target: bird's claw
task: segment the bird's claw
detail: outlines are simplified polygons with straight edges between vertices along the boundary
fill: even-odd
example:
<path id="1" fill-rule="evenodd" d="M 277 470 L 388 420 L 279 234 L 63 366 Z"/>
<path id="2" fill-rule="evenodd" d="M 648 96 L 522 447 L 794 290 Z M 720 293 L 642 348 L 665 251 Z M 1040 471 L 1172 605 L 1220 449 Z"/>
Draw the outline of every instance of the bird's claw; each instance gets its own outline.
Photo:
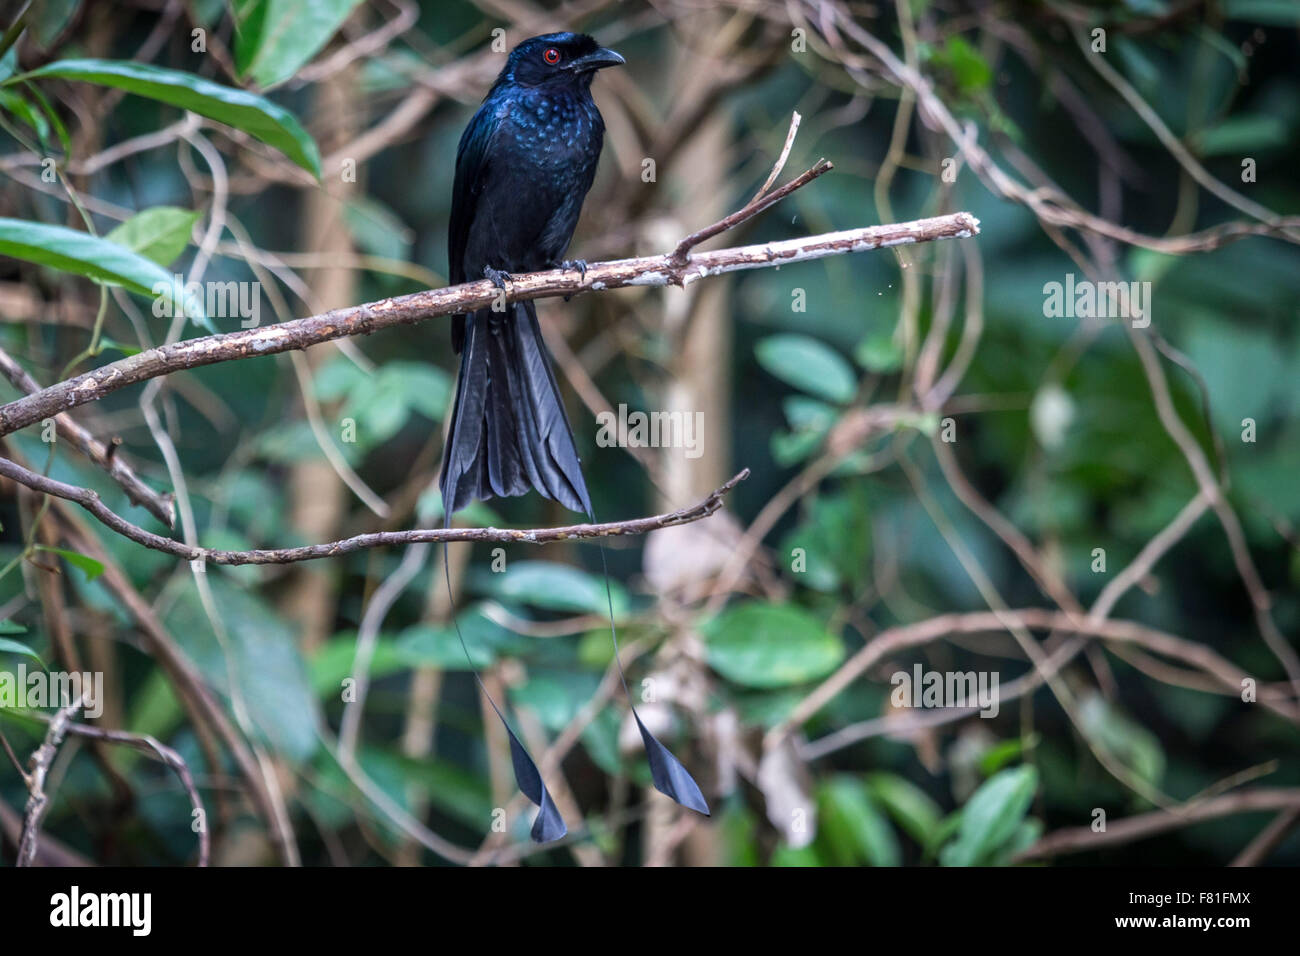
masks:
<path id="1" fill-rule="evenodd" d="M 497 288 L 502 290 L 506 290 L 506 283 L 513 278 L 511 274 L 503 270 L 498 270 L 486 265 L 483 271 L 484 277 L 492 281 Z"/>
<path id="2" fill-rule="evenodd" d="M 580 281 L 585 281 L 585 277 L 588 267 L 588 263 L 583 259 L 566 259 L 561 262 L 561 268 L 566 270 L 575 269 L 580 272 Z"/>

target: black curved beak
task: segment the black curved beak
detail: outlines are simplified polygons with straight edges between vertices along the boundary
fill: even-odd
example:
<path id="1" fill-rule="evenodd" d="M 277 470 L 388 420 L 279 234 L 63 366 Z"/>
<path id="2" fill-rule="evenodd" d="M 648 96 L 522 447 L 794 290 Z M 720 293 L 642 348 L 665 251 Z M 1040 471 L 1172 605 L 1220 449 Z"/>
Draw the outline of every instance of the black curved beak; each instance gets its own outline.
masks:
<path id="1" fill-rule="evenodd" d="M 576 72 L 592 72 L 603 68 L 622 65 L 626 63 L 625 59 L 618 53 L 606 48 L 600 48 L 595 51 L 572 61 L 568 64 L 567 69 Z"/>

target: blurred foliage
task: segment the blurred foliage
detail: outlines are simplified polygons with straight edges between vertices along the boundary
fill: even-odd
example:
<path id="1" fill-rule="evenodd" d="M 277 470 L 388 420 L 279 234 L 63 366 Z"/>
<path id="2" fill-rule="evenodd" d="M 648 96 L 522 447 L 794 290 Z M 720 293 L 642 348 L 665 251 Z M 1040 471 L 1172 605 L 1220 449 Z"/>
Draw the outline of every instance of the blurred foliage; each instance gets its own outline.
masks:
<path id="1" fill-rule="evenodd" d="M 735 77 L 693 105 L 690 57 L 704 55 L 696 5 L 589 2 L 579 25 L 626 54 L 627 73 L 596 88 L 612 133 L 573 251 L 657 253 L 703 221 L 682 201 L 699 169 L 672 158 L 646 183 L 640 153 L 664 126 L 683 134 L 722 121 L 727 206 L 738 209 L 764 180 L 794 109 L 804 117 L 785 177 L 825 155 L 837 168 L 743 229 L 752 242 L 855 227 L 884 219 L 875 184 L 884 174 L 893 221 L 965 209 L 977 216 L 982 298 L 968 303 L 970 271 L 956 242 L 800 263 L 726 278 L 730 350 L 717 369 L 730 419 L 729 447 L 704 449 L 712 474 L 752 469 L 727 506 L 746 525 L 867 409 L 898 403 L 902 413 L 814 481 L 764 537 L 767 574 L 721 607 L 656 591 L 649 552 L 612 547 L 613 604 L 633 692 L 663 691 L 643 708 L 702 781 L 716 812 L 687 858 L 739 865 L 1001 865 L 1049 830 L 1152 810 L 1152 802 L 1101 767 L 1096 752 L 1176 801 L 1257 767 L 1269 786 L 1300 786 L 1297 727 L 1262 707 L 1169 676 L 1132 652 L 1077 659 L 1063 675 L 1079 706 L 1073 723 L 1046 687 L 978 717 L 907 735 L 889 732 L 891 672 L 998 672 L 1003 687 L 1031 669 L 1009 637 L 954 635 L 889 654 L 798 728 L 801 742 L 879 718 L 881 731 L 807 761 L 755 772 L 761 738 L 881 629 L 988 606 L 925 505 L 935 507 L 1010 608 L 1050 605 L 1008 549 L 953 495 L 928 446 L 952 417 L 957 458 L 972 483 L 1037 546 L 1085 608 L 1197 492 L 1187 461 L 1162 428 L 1139 360 L 1120 325 L 1045 318 L 1044 285 L 1084 271 L 1028 209 L 995 197 L 969 167 L 943 181 L 952 144 L 914 122 L 914 104 L 874 73 L 844 71 L 820 39 L 797 52 L 784 13 L 734 22 Z M 370 129 L 429 87 L 440 92 L 421 120 L 367 160 L 337 204 L 352 250 L 356 303 L 413 292 L 442 280 L 456 139 L 496 69 L 492 28 L 525 34 L 467 1 L 420 0 L 416 25 L 324 80 L 300 75 L 391 21 L 393 4 L 280 0 L 101 5 L 71 0 L 35 4 L 26 36 L 1 59 L 0 344 L 44 385 L 165 341 L 169 320 L 150 315 L 150 288 L 204 259 L 209 282 L 260 282 L 263 322 L 312 313 L 319 264 L 278 251 L 310 248 L 306 210 L 343 117 L 322 104 L 318 87 L 346 76 L 351 127 Z M 1201 188 L 1072 43 L 1072 28 L 1104 24 L 1107 59 L 1213 177 L 1277 213 L 1300 211 L 1300 38 L 1293 0 L 1001 5 L 914 0 L 875 8 L 863 25 L 897 52 L 904 49 L 1000 164 L 1140 233 L 1175 236 L 1240 216 Z M 156 403 L 181 465 L 200 543 L 228 550 L 313 543 L 297 523 L 294 476 L 327 463 L 322 441 L 394 510 L 389 525 L 342 491 L 337 536 L 441 521 L 433 480 L 457 365 L 441 322 L 355 341 L 364 356 L 323 348 L 304 387 L 287 356 L 252 358 L 175 375 Z M 188 566 L 96 527 L 94 536 L 255 742 L 282 767 L 293 828 L 307 863 L 439 862 L 413 845 L 340 767 L 335 743 L 365 607 L 403 554 L 377 549 L 297 567 L 207 567 L 211 607 Z M 1126 279 L 1152 282 L 1152 323 L 1179 361 L 1164 363 L 1178 411 L 1227 484 L 1283 635 L 1300 633 L 1300 282 L 1300 249 L 1281 238 L 1252 238 L 1177 257 L 1095 238 Z M 456 844 L 478 846 L 512 785 L 486 740 L 481 701 L 447 613 L 440 565 L 397 598 L 375 638 L 358 764 L 389 799 Z M 84 657 L 107 669 L 122 728 L 163 739 L 187 760 L 219 825 L 218 861 L 274 860 L 227 753 L 216 764 L 97 559 L 32 537 L 41 502 L 8 486 L 0 506 L 0 669 L 62 660 L 38 581 L 57 562 L 63 614 Z M 457 617 L 475 666 L 492 675 L 535 738 L 555 740 L 591 701 L 612 661 L 599 556 L 590 546 L 510 547 L 471 549 Z M 1287 677 L 1263 641 L 1220 525 L 1204 516 L 1112 613 L 1179 636 L 1274 684 Z M 192 862 L 188 800 L 165 768 L 127 751 L 107 753 L 132 795 L 124 805 L 94 761 L 78 756 L 59 783 L 45 833 L 104 863 Z M 613 862 L 642 863 L 656 847 L 643 807 L 648 776 L 618 695 L 599 705 L 562 767 L 587 823 L 581 841 Z M 678 348 L 651 305 L 626 291 L 544 304 L 610 404 L 654 409 Z M 1258 814 L 1222 818 L 1064 862 L 1226 863 L 1268 822 Z M 597 513 L 608 520 L 661 510 L 644 470 L 620 448 L 598 448 L 586 409 L 573 417 Z M 83 174 L 76 161 L 175 123 L 190 109 L 227 162 L 228 215 L 215 256 L 199 250 L 214 210 L 212 168 L 194 146 L 174 140 Z M 956 314 L 940 347 L 941 370 L 958 352 L 969 306 L 982 312 L 983 334 L 957 394 L 942 410 L 916 408 L 910 396 L 919 343 L 944 309 Z M 123 438 L 122 453 L 157 490 L 175 483 L 132 389 L 77 412 L 97 436 Z M 98 493 L 112 509 L 158 531 L 110 478 L 61 442 L 52 452 L 35 426 L 5 439 L 6 454 Z M 569 523 L 570 515 L 534 496 L 472 507 L 469 522 L 514 527 Z M 309 647 L 290 597 L 306 576 L 326 576 L 328 633 Z M 0 710 L 0 729 L 21 755 L 37 747 L 44 726 L 12 708 Z M 191 303 L 184 337 L 240 327 Z M 20 808 L 24 783 L 4 762 L 0 802 Z M 511 813 L 508 838 L 524 842 L 531 814 Z M 924 478 L 926 501 L 896 465 L 901 455 Z M 1269 859 L 1300 863 L 1295 833 Z M 32 157 L 58 157 L 58 180 L 45 179 Z M 568 849 L 550 849 L 526 861 L 571 863 Z M 697 105 L 694 123 L 664 121 Z M 306 411 L 320 404 L 325 440 Z"/>

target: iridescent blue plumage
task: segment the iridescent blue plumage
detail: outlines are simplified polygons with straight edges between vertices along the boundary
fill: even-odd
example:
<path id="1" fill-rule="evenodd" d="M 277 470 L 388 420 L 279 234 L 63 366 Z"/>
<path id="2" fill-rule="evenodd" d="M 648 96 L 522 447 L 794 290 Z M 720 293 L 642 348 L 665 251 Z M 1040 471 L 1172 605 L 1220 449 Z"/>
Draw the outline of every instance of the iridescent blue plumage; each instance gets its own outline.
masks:
<path id="1" fill-rule="evenodd" d="M 560 266 L 595 174 L 605 127 L 589 91 L 595 71 L 624 61 L 583 34 L 557 33 L 527 39 L 512 51 L 501 74 L 463 134 L 458 149 L 449 237 L 449 277 L 454 285 L 488 275 L 503 286 L 511 273 L 535 271 Z M 592 518 L 592 510 L 575 444 L 531 300 L 453 318 L 453 344 L 462 359 L 440 481 L 447 516 L 474 500 L 538 492 Z M 655 787 L 689 808 L 708 814 L 707 802 L 689 773 L 647 729 L 632 709 L 647 751 Z M 541 809 L 533 828 L 534 840 L 549 841 L 567 832 L 531 758 L 511 730 L 511 757 L 519 787 Z"/>
<path id="2" fill-rule="evenodd" d="M 603 141 L 604 125 L 589 90 L 597 69 L 623 62 L 586 35 L 559 32 L 529 39 L 513 49 L 501 74 L 463 134 L 458 151 L 449 236 L 450 280 L 457 283 L 492 275 L 532 271 L 560 266 L 594 177 Z M 443 497 L 453 511 L 476 499 L 524 494 L 532 488 L 578 512 L 591 509 L 573 440 L 531 303 L 518 303 L 501 312 L 486 310 L 453 319 L 453 345 L 462 356 L 460 384 L 442 476 Z"/>

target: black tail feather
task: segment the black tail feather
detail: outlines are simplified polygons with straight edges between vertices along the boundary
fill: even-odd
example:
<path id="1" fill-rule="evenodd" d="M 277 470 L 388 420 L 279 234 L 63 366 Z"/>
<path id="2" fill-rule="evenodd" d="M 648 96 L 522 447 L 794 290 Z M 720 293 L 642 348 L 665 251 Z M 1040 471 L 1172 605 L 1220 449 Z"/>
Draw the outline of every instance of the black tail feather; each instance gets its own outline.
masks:
<path id="1" fill-rule="evenodd" d="M 461 367 L 441 477 L 441 489 L 447 516 L 475 500 L 526 494 L 531 489 L 595 520 L 569 423 L 531 300 L 512 304 L 504 314 L 485 309 L 466 317 L 456 339 L 461 348 Z M 681 763 L 648 731 L 633 707 L 632 712 L 643 740 L 656 789 L 688 808 L 708 816 L 710 810 L 698 785 Z M 562 837 L 566 829 L 533 762 L 507 724 L 516 779 L 522 791 L 541 809 L 533 827 L 533 838 L 541 842 Z M 621 665 L 604 549 L 600 544 L 616 661 L 629 705 L 633 702 Z M 504 724 L 505 718 L 488 697 Z"/>
<path id="2" fill-rule="evenodd" d="M 577 512 L 590 512 L 590 502 L 570 426 L 531 301 L 513 303 L 504 313 L 484 309 L 465 318 L 458 385 L 440 483 L 448 514 L 476 500 L 523 495 L 533 489 Z"/>

